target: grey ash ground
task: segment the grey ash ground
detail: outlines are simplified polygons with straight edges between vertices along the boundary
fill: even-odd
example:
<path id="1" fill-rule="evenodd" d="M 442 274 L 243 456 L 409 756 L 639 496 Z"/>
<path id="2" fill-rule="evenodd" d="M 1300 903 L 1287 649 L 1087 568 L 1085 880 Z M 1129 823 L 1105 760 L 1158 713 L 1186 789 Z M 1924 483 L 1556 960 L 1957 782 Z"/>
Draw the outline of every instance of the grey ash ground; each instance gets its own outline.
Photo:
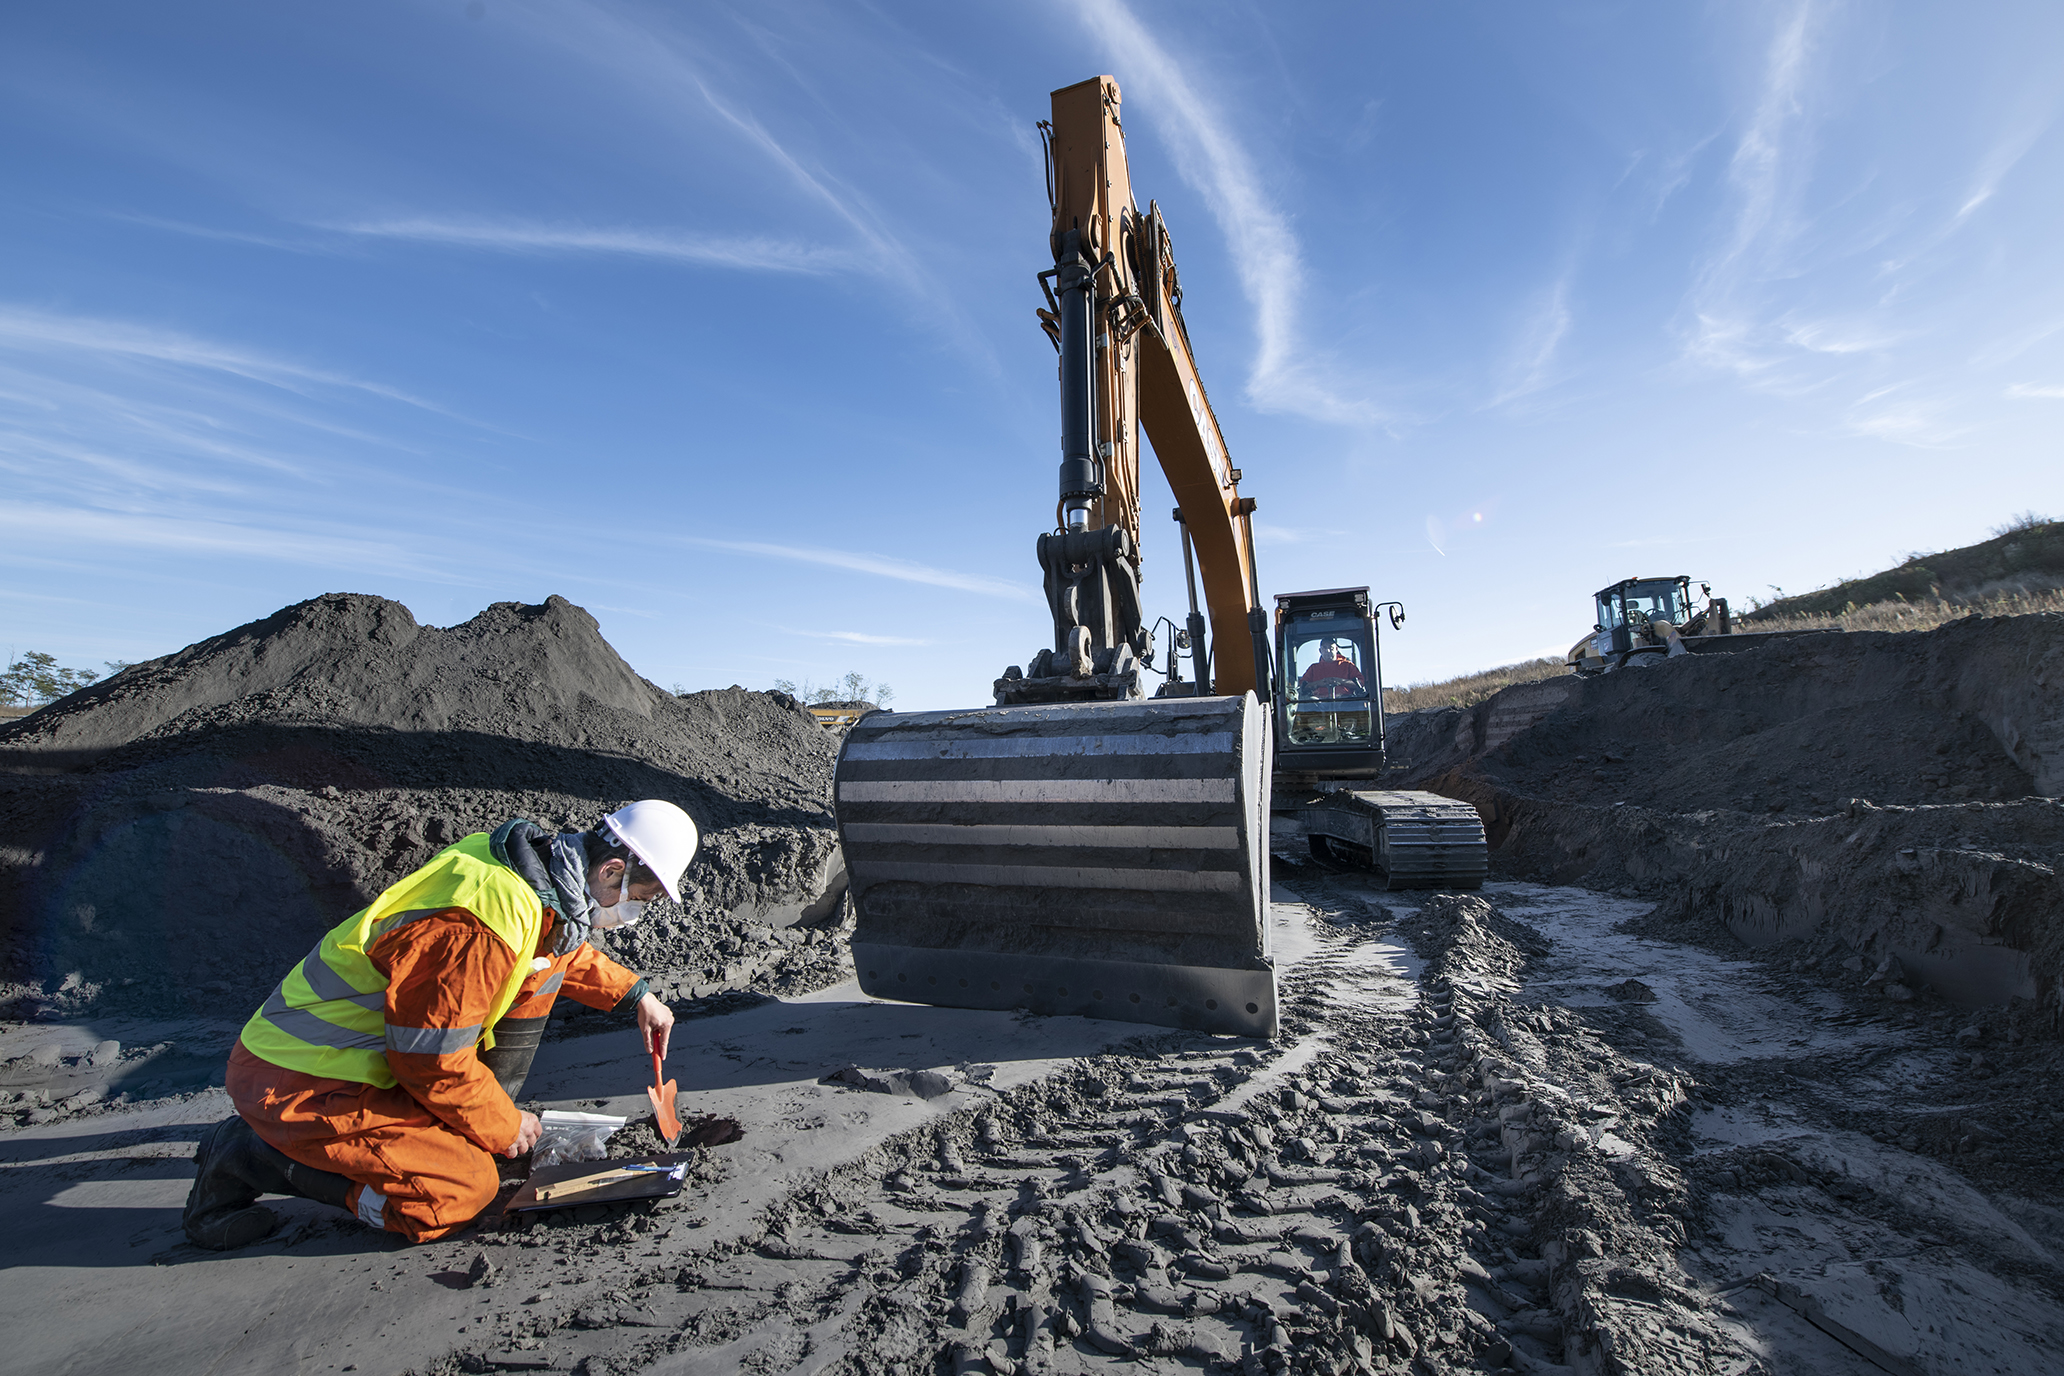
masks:
<path id="1" fill-rule="evenodd" d="M 834 895 L 827 737 L 778 696 L 725 689 L 679 699 L 635 678 L 569 604 L 500 608 L 441 632 L 374 598 L 321 598 L 130 673 L 0 733 L 0 959 L 16 1019 L 0 1030 L 0 1214 L 16 1265 L 0 1298 L 0 1371 L 483 1371 L 960 1375 L 972 1371 L 1928 1373 L 2064 1371 L 2058 1016 L 2064 1009 L 2063 617 L 2014 618 L 1673 664 L 1596 683 L 1523 685 L 1475 708 L 1393 721 L 1400 773 L 1478 803 L 1493 835 L 1495 881 L 1480 895 L 1410 895 L 1278 854 L 1274 912 L 1285 1030 L 1271 1045 L 1106 1023 L 873 1003 L 857 993 Z M 284 1201 L 282 1233 L 239 1255 L 198 1254 L 177 1232 L 194 1140 L 229 1108 L 214 1080 L 247 1009 L 324 928 L 450 836 L 519 813 L 573 823 L 645 791 L 677 796 L 708 826 L 691 898 L 617 941 L 682 1017 L 673 1060 L 685 1111 L 739 1117 L 747 1139 L 702 1155 L 678 1200 L 480 1224 L 449 1242 L 403 1249 L 307 1201 Z M 620 1022 L 566 1009 L 526 1091 L 536 1105 L 640 1115 L 649 1064 Z M 892 1092 L 921 1069 L 950 1086 L 932 1099 Z M 633 1121 L 616 1147 L 655 1148 L 649 1124 Z"/>
<path id="2" fill-rule="evenodd" d="M 1406 902 L 1356 878 L 1287 870 L 1277 907 L 1302 945 L 1286 953 L 1288 1026 L 1278 1045 L 1152 1032 L 899 1135 L 782 1196 L 735 1237 L 697 1246 L 695 1194 L 645 1217 L 482 1237 L 480 1255 L 522 1272 L 531 1252 L 600 1259 L 628 1247 L 644 1262 L 635 1279 L 603 1295 L 509 1306 L 492 1343 L 460 1349 L 432 1370 L 485 1370 L 525 1353 L 598 1372 L 1039 1373 L 1101 1370 L 1291 1372 L 2018 1372 L 2056 1369 L 2064 1344 L 2057 1262 L 2026 1225 L 2031 1201 L 2002 1204 L 1937 1163 L 1847 1129 L 1871 1060 L 1908 1054 L 1903 1042 L 1832 996 L 1793 1002 L 1780 974 L 1612 929 L 1644 907 L 1528 885 Z M 1851 1090 L 1840 1105 L 1811 1086 L 1836 1049 Z"/>

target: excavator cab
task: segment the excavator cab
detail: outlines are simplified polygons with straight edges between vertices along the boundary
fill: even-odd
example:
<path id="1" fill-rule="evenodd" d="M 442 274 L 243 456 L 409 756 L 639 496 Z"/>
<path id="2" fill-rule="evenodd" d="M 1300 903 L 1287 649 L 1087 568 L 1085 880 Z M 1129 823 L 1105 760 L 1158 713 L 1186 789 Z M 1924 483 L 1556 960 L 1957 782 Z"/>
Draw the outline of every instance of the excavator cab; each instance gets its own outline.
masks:
<path id="1" fill-rule="evenodd" d="M 1301 834 L 1322 865 L 1376 871 L 1387 888 L 1474 889 L 1487 876 L 1487 845 L 1481 816 L 1472 805 L 1426 792 L 1381 787 L 1385 750 L 1378 612 L 1386 614 L 1394 630 L 1404 622 L 1403 607 L 1397 602 L 1372 603 L 1366 586 L 1281 594 L 1275 598 L 1275 751 L 1271 798 L 1272 834 L 1286 844 Z"/>
<path id="2" fill-rule="evenodd" d="M 1276 598 L 1277 731 L 1278 771 L 1338 778 L 1376 777 L 1383 765 L 1381 681 L 1375 625 L 1366 587 L 1279 594 Z"/>

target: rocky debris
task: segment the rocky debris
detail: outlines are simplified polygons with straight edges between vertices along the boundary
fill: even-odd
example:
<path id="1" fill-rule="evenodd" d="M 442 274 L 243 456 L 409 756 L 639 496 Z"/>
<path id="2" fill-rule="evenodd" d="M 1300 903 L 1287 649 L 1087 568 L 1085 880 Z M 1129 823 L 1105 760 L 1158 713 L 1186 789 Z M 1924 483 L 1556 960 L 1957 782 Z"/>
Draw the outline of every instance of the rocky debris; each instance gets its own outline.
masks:
<path id="1" fill-rule="evenodd" d="M 592 617 L 559 597 L 535 606 L 500 603 L 456 628 L 422 627 L 398 602 L 339 593 L 315 599 L 112 677 L 0 729 L 0 970 L 11 982 L 17 1016 L 120 1012 L 219 1015 L 253 1005 L 327 928 L 453 840 L 519 815 L 549 826 L 584 827 L 621 802 L 646 796 L 675 800 L 703 827 L 704 849 L 685 882 L 683 905 L 657 904 L 646 921 L 613 937 L 615 949 L 684 1000 L 743 986 L 799 991 L 840 978 L 843 956 L 819 932 L 840 922 L 843 887 L 830 811 L 831 738 L 791 701 L 734 688 L 676 697 L 639 678 L 602 639 Z"/>
<path id="2" fill-rule="evenodd" d="M 1925 1006 L 1912 1032 L 1802 1051 L 1799 1060 L 1694 1060 L 1657 1018 L 1696 995 L 1642 966 L 1657 1003 L 1620 1001 L 1552 890 L 1502 885 L 1477 895 L 1382 896 L 1357 875 L 1289 871 L 1313 947 L 1283 978 L 1286 1036 L 1272 1045 L 1158 1029 L 1027 1082 L 957 1070 L 975 1089 L 847 1164 L 805 1176 L 742 1227 L 708 1223 L 739 1182 L 724 1150 L 694 1152 L 680 1199 L 495 1219 L 438 1245 L 349 1254 L 352 1268 L 371 1263 L 398 1303 L 436 1303 L 430 1341 L 454 1350 L 419 1370 L 653 1371 L 1064 1372 L 1115 1366 L 1228 1373 L 1826 1371 L 1817 1333 L 1774 1326 L 1741 1281 L 1764 1272 L 1814 1302 L 1828 1322 L 1911 1357 L 1841 1299 L 1852 1270 L 1877 1313 L 1939 1324 L 1930 1275 L 1955 1280 L 1946 1321 L 2017 1353 L 2060 1345 L 2057 1266 L 2008 1238 L 1988 1240 L 1938 1179 L 1897 1171 L 1915 1116 L 1884 1116 L 1873 1129 L 1899 1141 L 1876 1162 L 1858 1149 L 1864 1091 L 1953 1056 L 1999 1058 L 2002 1075 L 2042 1075 L 2025 1028 L 2002 1012 L 1955 1016 Z M 1965 1164 L 2044 1133 L 2044 1122 L 1997 1122 L 1964 1097 L 1931 1105 L 1919 1149 Z M 1712 997 L 1752 1001 L 1774 984 L 1835 1019 L 1904 1019 L 1866 989 L 1872 961 L 1834 998 L 1803 974 L 1755 973 Z M 1700 1134 L 1690 1120 L 1749 1114 L 1781 1105 L 1785 1137 L 1739 1145 Z M 633 1120 L 611 1142 L 627 1155 L 660 1150 L 649 1119 Z M 850 1122 L 895 1108 L 862 1092 L 835 1097 Z M 155 1163 L 112 1124 L 93 1138 Z M 455 1329 L 445 1290 L 471 1287 Z M 2000 1307 L 2009 1280 L 2027 1308 Z M 1632 904 L 1606 904 L 1599 931 Z"/>
<path id="3" fill-rule="evenodd" d="M 869 1092 L 905 1096 L 928 1100 L 937 1098 L 953 1091 L 957 1086 L 951 1077 L 938 1071 L 926 1069 L 910 1069 L 887 1071 L 868 1071 L 852 1064 L 823 1076 L 819 1083 L 842 1085 Z"/>

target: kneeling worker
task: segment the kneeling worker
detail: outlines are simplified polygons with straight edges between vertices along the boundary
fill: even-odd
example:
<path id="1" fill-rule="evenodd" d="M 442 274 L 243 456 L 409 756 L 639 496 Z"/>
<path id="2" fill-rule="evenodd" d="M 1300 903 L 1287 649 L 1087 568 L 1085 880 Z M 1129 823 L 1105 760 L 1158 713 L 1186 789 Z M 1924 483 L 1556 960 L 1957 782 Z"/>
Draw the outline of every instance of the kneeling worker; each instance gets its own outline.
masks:
<path id="1" fill-rule="evenodd" d="M 540 1119 L 514 1105 L 552 1004 L 561 991 L 587 1006 L 634 1012 L 643 1039 L 665 1051 L 674 1015 L 642 980 L 588 945 L 588 932 L 632 923 L 662 890 L 678 903 L 679 883 L 700 842 L 693 820 L 672 803 L 646 799 L 611 813 L 592 831 L 553 835 L 522 819 L 456 842 L 329 933 L 286 977 L 246 1025 L 228 1063 L 226 1087 L 238 1114 L 208 1129 L 195 1153 L 198 1173 L 183 1215 L 186 1234 L 198 1246 L 224 1251 L 257 1242 L 278 1226 L 275 1214 L 255 1203 L 261 1193 L 296 1195 L 332 1204 L 412 1241 L 436 1240 L 470 1222 L 496 1197 L 500 1173 L 489 1153 L 517 1158 L 537 1142 Z"/>

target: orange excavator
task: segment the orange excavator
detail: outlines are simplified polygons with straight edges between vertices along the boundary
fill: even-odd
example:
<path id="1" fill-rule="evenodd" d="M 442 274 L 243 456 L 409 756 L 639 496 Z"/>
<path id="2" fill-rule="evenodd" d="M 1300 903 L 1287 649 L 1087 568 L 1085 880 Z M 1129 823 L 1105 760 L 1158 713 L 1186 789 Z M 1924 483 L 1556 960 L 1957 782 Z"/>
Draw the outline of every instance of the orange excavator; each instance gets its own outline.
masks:
<path id="1" fill-rule="evenodd" d="M 1035 546 L 1052 619 L 1053 641 L 994 681 L 995 705 L 959 711 L 867 715 L 847 733 L 836 769 L 836 812 L 857 917 L 852 947 L 862 989 L 876 996 L 946 1005 L 1089 1015 L 1263 1037 L 1278 1027 L 1268 908 L 1270 836 L 1303 837 L 1322 858 L 1367 866 L 1396 887 L 1475 887 L 1485 875 L 1484 833 L 1475 809 L 1434 795 L 1373 788 L 1384 766 L 1376 613 L 1366 587 L 1281 595 L 1265 610 L 1254 558 L 1252 511 L 1193 359 L 1170 236 L 1155 202 L 1142 214 L 1131 189 L 1118 84 L 1107 75 L 1054 92 L 1045 137 L 1054 267 L 1038 275 L 1046 303 L 1036 314 L 1059 355 L 1061 437 L 1056 522 Z M 1190 608 L 1184 626 L 1144 619 L 1140 595 L 1141 427 L 1175 496 Z M 1153 669 L 1159 625 L 1170 625 L 1167 670 Z M 1149 698 L 1145 673 L 1166 678 Z"/>

